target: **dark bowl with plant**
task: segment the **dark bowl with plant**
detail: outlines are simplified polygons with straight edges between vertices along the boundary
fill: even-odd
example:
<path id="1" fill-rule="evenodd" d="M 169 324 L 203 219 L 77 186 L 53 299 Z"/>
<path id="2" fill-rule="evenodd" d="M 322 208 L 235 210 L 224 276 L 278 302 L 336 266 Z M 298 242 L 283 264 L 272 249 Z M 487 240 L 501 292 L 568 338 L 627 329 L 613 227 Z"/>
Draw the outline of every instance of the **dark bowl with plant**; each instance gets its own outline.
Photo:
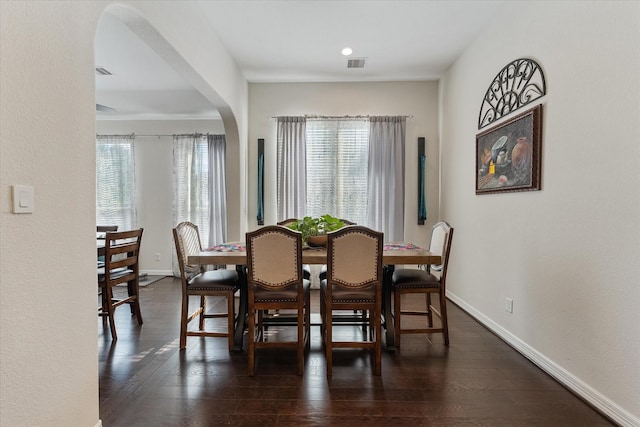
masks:
<path id="1" fill-rule="evenodd" d="M 330 215 L 326 214 L 319 217 L 313 217 L 307 216 L 292 223 L 287 226 L 289 228 L 301 232 L 304 244 L 311 246 L 326 246 L 326 234 L 339 229 L 345 226 L 343 221 Z"/>

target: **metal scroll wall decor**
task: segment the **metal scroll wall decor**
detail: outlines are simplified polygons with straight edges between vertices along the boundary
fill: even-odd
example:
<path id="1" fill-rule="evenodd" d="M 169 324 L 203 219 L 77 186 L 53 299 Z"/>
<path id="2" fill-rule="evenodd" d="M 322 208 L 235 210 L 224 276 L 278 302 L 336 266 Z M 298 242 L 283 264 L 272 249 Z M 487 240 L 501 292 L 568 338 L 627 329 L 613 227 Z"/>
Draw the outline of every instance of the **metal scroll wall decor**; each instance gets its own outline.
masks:
<path id="1" fill-rule="evenodd" d="M 257 221 L 258 225 L 264 225 L 264 158 L 264 139 L 260 138 L 258 141 L 258 171 L 257 169 L 258 180 L 257 193 L 258 191 L 257 210 Z"/>
<path id="2" fill-rule="evenodd" d="M 525 58 L 520 58 L 506 65 L 495 77 L 485 94 L 480 111 L 478 129 L 481 129 L 508 114 L 519 109 L 546 94 L 546 88 L 544 74 L 540 66 L 533 60 Z"/>

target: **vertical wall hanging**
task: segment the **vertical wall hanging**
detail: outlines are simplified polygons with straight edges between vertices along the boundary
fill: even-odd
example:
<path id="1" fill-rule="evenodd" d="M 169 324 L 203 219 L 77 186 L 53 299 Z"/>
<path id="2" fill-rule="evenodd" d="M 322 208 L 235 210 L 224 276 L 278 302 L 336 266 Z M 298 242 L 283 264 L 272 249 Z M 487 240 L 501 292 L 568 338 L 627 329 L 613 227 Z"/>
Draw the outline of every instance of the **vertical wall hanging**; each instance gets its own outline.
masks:
<path id="1" fill-rule="evenodd" d="M 258 141 L 258 166 L 257 170 L 258 174 L 257 199 L 257 221 L 258 225 L 264 225 L 264 158 L 264 139 L 260 138 Z"/>
<path id="2" fill-rule="evenodd" d="M 424 225 L 426 218 L 427 220 L 426 197 L 425 191 L 426 171 L 425 139 L 425 137 L 419 137 L 418 140 L 418 207 L 418 225 Z"/>

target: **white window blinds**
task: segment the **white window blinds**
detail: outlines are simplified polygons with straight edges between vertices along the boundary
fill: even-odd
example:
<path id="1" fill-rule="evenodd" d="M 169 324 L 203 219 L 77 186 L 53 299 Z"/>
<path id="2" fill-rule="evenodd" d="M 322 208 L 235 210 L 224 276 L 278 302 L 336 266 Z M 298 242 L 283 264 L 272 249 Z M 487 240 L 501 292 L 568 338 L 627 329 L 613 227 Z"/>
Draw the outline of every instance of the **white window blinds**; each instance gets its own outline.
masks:
<path id="1" fill-rule="evenodd" d="M 177 224 L 183 221 L 189 221 L 198 226 L 199 232 L 203 245 L 207 245 L 209 236 L 210 223 L 209 208 L 209 174 L 208 145 L 206 135 L 194 134 L 190 135 L 174 135 L 173 149 L 174 165 L 174 223 Z"/>
<path id="2" fill-rule="evenodd" d="M 120 230 L 130 230 L 136 227 L 134 199 L 135 195 L 135 177 L 133 135 L 98 135 L 96 149 L 96 219 L 97 225 L 117 225 Z"/>
<path id="3" fill-rule="evenodd" d="M 307 196 L 307 215 L 318 216 L 326 213 L 363 225 L 367 225 L 367 178 L 369 125 L 368 120 L 356 119 L 307 119 L 306 136 L 306 150 L 307 167 L 306 174 Z"/>

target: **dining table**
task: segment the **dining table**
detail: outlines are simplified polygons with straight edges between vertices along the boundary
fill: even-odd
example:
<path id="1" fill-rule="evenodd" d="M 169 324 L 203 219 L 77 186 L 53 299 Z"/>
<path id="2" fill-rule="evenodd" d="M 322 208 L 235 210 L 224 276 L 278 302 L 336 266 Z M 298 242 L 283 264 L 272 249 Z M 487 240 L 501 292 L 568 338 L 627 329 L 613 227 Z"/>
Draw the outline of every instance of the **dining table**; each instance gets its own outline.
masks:
<path id="1" fill-rule="evenodd" d="M 385 346 L 388 351 L 395 351 L 395 330 L 393 325 L 391 276 L 396 265 L 441 265 L 441 256 L 410 242 L 393 242 L 384 244 L 382 261 L 385 267 L 382 286 L 383 302 L 383 325 L 385 329 L 386 339 Z M 234 265 L 239 275 L 239 287 L 240 291 L 238 313 L 235 324 L 234 343 L 233 351 L 242 351 L 244 331 L 247 325 L 248 297 L 248 290 L 245 269 L 246 263 L 246 250 L 244 242 L 229 242 L 209 248 L 188 257 L 188 263 L 192 265 L 204 265 L 229 266 Z M 302 252 L 302 263 L 320 265 L 327 263 L 327 252 L 326 247 L 305 247 Z"/>

